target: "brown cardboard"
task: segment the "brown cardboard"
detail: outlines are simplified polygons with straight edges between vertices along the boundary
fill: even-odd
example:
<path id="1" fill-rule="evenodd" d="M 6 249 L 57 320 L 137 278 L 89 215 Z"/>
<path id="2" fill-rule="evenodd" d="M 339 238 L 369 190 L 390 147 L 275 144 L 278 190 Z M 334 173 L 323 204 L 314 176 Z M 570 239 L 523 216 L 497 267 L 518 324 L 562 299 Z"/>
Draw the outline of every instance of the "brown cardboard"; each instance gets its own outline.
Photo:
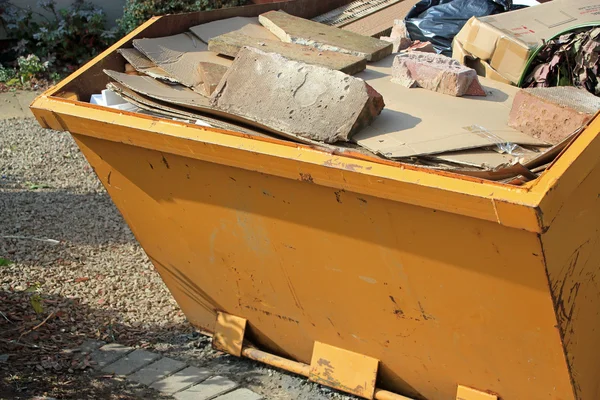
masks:
<path id="1" fill-rule="evenodd" d="M 177 82 L 177 80 L 163 69 L 155 65 L 154 63 L 135 48 L 124 48 L 117 50 L 135 70 L 139 72 L 155 78 L 173 82 Z"/>
<path id="2" fill-rule="evenodd" d="M 391 158 L 398 158 L 460 150 L 487 147 L 495 143 L 511 142 L 523 145 L 544 146 L 544 142 L 510 128 L 507 123 L 513 96 L 517 93 L 518 88 L 483 78 L 480 81 L 487 93 L 487 97 L 453 97 L 423 89 L 410 89 L 390 83 L 390 67 L 393 57 L 389 57 L 370 66 L 356 76 L 364 79 L 376 90 L 382 94 L 387 106 L 378 118 L 374 120 L 371 126 L 365 128 L 354 136 L 353 140 L 373 152 Z"/>
<path id="3" fill-rule="evenodd" d="M 231 65 L 231 60 L 219 56 L 214 53 L 208 51 L 208 46 L 191 33 L 186 33 L 165 37 L 149 39 L 135 39 L 132 45 L 157 65 L 166 71 L 180 83 L 200 93 L 204 93 L 201 77 L 197 67 L 200 62 L 211 62 L 227 66 Z"/>
<path id="4" fill-rule="evenodd" d="M 198 37 L 206 44 L 215 37 L 238 30 L 242 33 L 249 36 L 270 40 L 278 40 L 276 36 L 269 32 L 269 30 L 261 26 L 257 17 L 245 18 L 247 17 L 234 17 L 210 22 L 192 27 L 189 30 Z"/>
<path id="5" fill-rule="evenodd" d="M 474 56 L 488 62 L 496 72 L 515 83 L 519 81 L 528 59 L 533 51 L 546 40 L 567 29 L 583 24 L 600 22 L 600 0 L 554 0 L 536 6 L 500 14 L 477 18 L 471 18 L 455 38 L 459 42 L 463 45 L 465 51 Z"/>

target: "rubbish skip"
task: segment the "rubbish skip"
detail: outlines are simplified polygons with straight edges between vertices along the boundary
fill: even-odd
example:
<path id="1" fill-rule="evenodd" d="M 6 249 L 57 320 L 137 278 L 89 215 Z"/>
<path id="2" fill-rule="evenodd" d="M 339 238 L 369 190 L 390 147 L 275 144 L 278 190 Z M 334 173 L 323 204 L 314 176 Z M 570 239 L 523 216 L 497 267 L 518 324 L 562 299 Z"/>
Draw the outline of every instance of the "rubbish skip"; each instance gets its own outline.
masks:
<path id="1" fill-rule="evenodd" d="M 351 77 L 333 69 L 322 72 L 347 82 L 323 93 L 308 73 L 325 67 L 242 48 L 243 63 L 210 53 L 205 42 L 230 32 L 214 22 L 240 16 L 230 28 L 264 35 L 258 16 L 277 9 L 301 18 L 313 18 L 344 4 L 302 0 L 153 18 L 34 101 L 31 107 L 41 126 L 70 132 L 191 323 L 213 336 L 213 346 L 224 352 L 253 359 L 308 377 L 312 381 L 369 399 L 514 399 L 596 400 L 599 389 L 600 348 L 595 342 L 600 326 L 600 245 L 600 121 L 592 108 L 570 134 L 535 136 L 508 126 L 512 102 L 520 89 L 482 77 L 478 81 L 486 96 L 453 96 L 423 87 L 408 88 L 392 82 L 392 64 L 398 55 L 382 56 L 392 46 L 343 34 L 317 42 L 305 39 L 301 20 L 293 18 L 295 45 L 317 47 L 328 43 L 327 50 L 382 57 Z M 225 109 L 219 96 L 232 88 L 222 86 L 254 57 L 269 68 L 267 87 L 284 78 L 286 93 L 253 91 L 254 100 L 275 107 L 277 96 L 287 100 L 276 113 L 280 121 L 254 120 L 261 107 L 240 109 L 240 93 L 229 93 Z M 345 90 L 358 99 L 347 122 L 368 115 L 342 142 L 323 143 L 336 131 L 305 137 L 294 130 L 314 117 L 329 118 L 335 100 L 318 102 L 328 96 L 346 97 Z M 155 44 L 180 34 L 179 64 L 168 65 Z M 180 73 L 204 61 L 224 66 L 219 84 L 196 69 L 192 76 Z M 553 98 L 536 90 L 519 95 L 519 104 Z M 287 17 L 270 27 L 286 31 Z M 282 120 L 291 116 L 299 122 L 292 127 Z M 292 67 L 276 71 L 278 61 Z M 516 128 L 528 117 L 514 118 Z M 311 25 L 310 34 L 322 31 Z M 324 28 L 325 37 L 336 33 Z"/>

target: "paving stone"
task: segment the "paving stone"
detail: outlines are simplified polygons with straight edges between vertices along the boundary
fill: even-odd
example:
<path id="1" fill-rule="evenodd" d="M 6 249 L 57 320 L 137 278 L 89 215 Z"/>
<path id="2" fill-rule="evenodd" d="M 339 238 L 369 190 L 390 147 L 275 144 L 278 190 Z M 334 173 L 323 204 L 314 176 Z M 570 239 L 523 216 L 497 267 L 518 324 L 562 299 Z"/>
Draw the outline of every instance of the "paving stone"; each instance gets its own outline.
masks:
<path id="1" fill-rule="evenodd" d="M 141 349 L 137 349 L 111 364 L 108 365 L 103 368 L 103 372 L 110 373 L 117 375 L 128 375 L 133 373 L 139 369 L 155 361 L 161 357 L 159 354 L 154 353 Z"/>
<path id="2" fill-rule="evenodd" d="M 176 373 L 161 380 L 154 382 L 150 387 L 166 394 L 171 395 L 180 391 L 182 391 L 192 386 L 205 380 L 211 376 L 211 371 L 207 369 L 194 367 L 190 366 Z"/>
<path id="3" fill-rule="evenodd" d="M 91 340 L 85 340 L 81 345 L 79 348 L 80 353 L 85 354 L 91 353 L 96 350 L 105 345 L 107 343 L 103 341 Z"/>
<path id="4" fill-rule="evenodd" d="M 397 55 L 393 62 L 392 73 L 392 82 L 400 84 L 406 87 L 419 87 L 438 92 L 454 96 L 475 95 L 485 96 L 485 92 L 479 83 L 476 71 L 461 64 L 456 60 L 442 55 L 417 52 L 408 52 Z"/>
<path id="5" fill-rule="evenodd" d="M 550 143 L 557 144 L 586 123 L 591 120 L 600 107 L 600 99 L 583 89 L 578 89 L 574 87 L 552 87 L 550 88 L 539 88 L 523 89 L 518 92 L 514 99 L 509 117 L 509 126 L 523 132 Z"/>
<path id="6" fill-rule="evenodd" d="M 170 358 L 164 357 L 153 363 L 128 376 L 127 379 L 143 384 L 148 386 L 157 381 L 176 372 L 186 367 L 186 363 L 176 360 Z"/>
<path id="7" fill-rule="evenodd" d="M 285 42 L 306 45 L 323 50 L 327 50 L 350 54 L 364 58 L 370 61 L 377 61 L 392 53 L 392 45 L 384 41 L 326 25 L 316 22 L 293 16 L 281 11 L 270 11 L 259 16 L 259 22 L 281 40 Z"/>
<path id="8" fill-rule="evenodd" d="M 176 400 L 208 400 L 232 390 L 238 386 L 236 383 L 222 376 L 214 376 L 197 385 L 193 386 L 186 390 L 178 393 L 174 396 Z"/>
<path id="9" fill-rule="evenodd" d="M 204 90 L 206 95 L 209 96 L 214 92 L 224 74 L 227 72 L 228 67 L 214 63 L 204 62 L 200 62 L 198 66 L 203 83 Z"/>
<path id="10" fill-rule="evenodd" d="M 255 393 L 250 390 L 245 388 L 241 388 L 215 398 L 215 400 L 262 400 L 263 398 L 260 394 Z"/>
<path id="11" fill-rule="evenodd" d="M 380 113 L 384 106 L 382 97 L 361 79 L 355 78 L 341 72 L 318 66 L 290 60 L 278 54 L 272 53 L 265 53 L 257 49 L 247 47 L 242 49 L 211 98 L 211 105 L 218 110 L 240 116 L 253 121 L 285 136 L 300 137 L 330 143 L 349 140 L 352 135 L 368 124 Z M 268 93 L 277 93 L 277 96 L 269 96 Z"/>
<path id="12" fill-rule="evenodd" d="M 260 49 L 261 51 L 277 53 L 291 60 L 299 61 L 314 65 L 318 65 L 344 72 L 351 75 L 360 72 L 366 68 L 366 61 L 364 58 L 338 52 L 314 49 L 314 47 L 307 46 L 291 43 L 255 38 L 236 32 L 232 32 L 214 38 L 209 41 L 209 50 L 214 52 L 232 57 L 235 57 L 244 46 L 254 47 Z"/>
<path id="13" fill-rule="evenodd" d="M 99 369 L 103 368 L 107 365 L 110 364 L 134 350 L 132 347 L 128 347 L 115 343 L 110 343 L 103 346 L 97 350 L 92 353 L 92 361 L 96 363 L 94 368 Z"/>

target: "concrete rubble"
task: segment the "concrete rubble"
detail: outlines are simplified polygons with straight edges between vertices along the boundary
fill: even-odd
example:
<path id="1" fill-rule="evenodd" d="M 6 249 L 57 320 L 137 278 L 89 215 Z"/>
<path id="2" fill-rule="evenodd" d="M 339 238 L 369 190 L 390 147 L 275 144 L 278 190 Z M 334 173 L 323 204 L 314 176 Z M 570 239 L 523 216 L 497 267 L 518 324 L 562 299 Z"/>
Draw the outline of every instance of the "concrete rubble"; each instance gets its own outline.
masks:
<path id="1" fill-rule="evenodd" d="M 208 49 L 217 53 L 232 57 L 236 56 L 243 46 L 247 46 L 257 48 L 263 51 L 276 53 L 280 54 L 289 59 L 322 66 L 347 73 L 351 75 L 358 73 L 366 68 L 367 63 L 364 58 L 338 52 L 323 50 L 319 50 L 313 47 L 296 44 L 250 37 L 240 33 L 240 30 L 215 37 L 209 41 Z"/>
<path id="2" fill-rule="evenodd" d="M 259 16 L 259 22 L 269 30 L 282 41 L 310 46 L 323 50 L 335 51 L 353 55 L 364 58 L 368 61 L 377 61 L 391 54 L 392 44 L 381 40 L 332 27 L 290 15 L 281 11 L 270 11 Z"/>
<path id="3" fill-rule="evenodd" d="M 573 87 L 551 87 L 547 88 L 540 88 L 522 89 L 516 95 L 510 112 L 508 125 L 516 129 L 553 144 L 557 144 L 590 121 L 600 108 L 600 99 L 587 91 Z"/>
<path id="4" fill-rule="evenodd" d="M 278 54 L 268 53 L 248 47 L 241 50 L 234 62 L 211 97 L 211 105 L 221 111 L 241 116 L 255 121 L 274 131 L 288 132 L 295 135 L 327 143 L 339 141 L 347 141 L 361 128 L 369 124 L 381 111 L 384 105 L 382 96 L 360 79 L 326 68 L 290 60 Z"/>
<path id="5" fill-rule="evenodd" d="M 476 72 L 472 69 L 464 66 L 454 59 L 441 55 L 417 52 L 407 52 L 396 56 L 394 60 L 392 72 L 392 82 L 396 83 L 409 88 L 419 87 L 433 91 L 454 96 L 462 96 L 466 95 L 475 96 L 485 96 L 486 94 L 478 80 Z"/>

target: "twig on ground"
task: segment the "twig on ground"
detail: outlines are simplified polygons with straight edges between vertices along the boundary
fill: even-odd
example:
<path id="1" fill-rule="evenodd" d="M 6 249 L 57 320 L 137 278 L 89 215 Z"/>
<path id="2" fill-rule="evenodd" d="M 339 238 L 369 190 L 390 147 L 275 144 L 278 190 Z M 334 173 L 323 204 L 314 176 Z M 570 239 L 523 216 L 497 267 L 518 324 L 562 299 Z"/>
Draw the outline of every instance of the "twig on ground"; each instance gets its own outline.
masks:
<path id="1" fill-rule="evenodd" d="M 31 329 L 22 333 L 17 340 L 19 341 L 23 336 L 30 333 L 44 325 L 53 315 L 54 317 L 54 311 L 53 311 L 39 324 L 35 326 Z"/>
<path id="2" fill-rule="evenodd" d="M 8 235 L 6 236 L 2 236 L 2 238 L 9 239 L 27 240 L 31 240 L 43 242 L 51 244 L 56 245 L 60 243 L 60 241 L 52 239 L 28 237 L 15 235 Z"/>

